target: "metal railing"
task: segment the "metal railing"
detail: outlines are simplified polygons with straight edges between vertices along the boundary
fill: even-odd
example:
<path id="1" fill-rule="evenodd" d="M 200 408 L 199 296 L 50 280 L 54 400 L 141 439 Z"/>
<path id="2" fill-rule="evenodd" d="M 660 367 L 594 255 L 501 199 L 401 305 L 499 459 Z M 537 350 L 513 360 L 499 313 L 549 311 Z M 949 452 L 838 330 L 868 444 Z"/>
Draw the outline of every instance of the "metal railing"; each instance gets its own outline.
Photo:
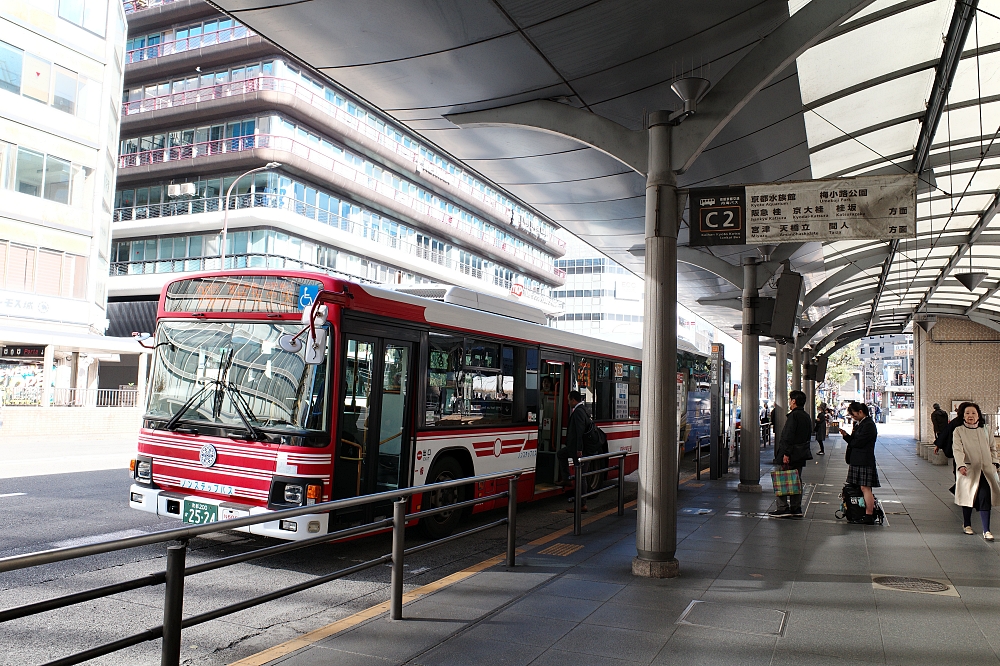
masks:
<path id="1" fill-rule="evenodd" d="M 125 0 L 123 3 L 123 7 L 126 14 L 129 14 L 147 9 L 157 6 L 175 2 L 178 0 Z"/>
<path id="2" fill-rule="evenodd" d="M 53 406 L 88 407 L 134 407 L 139 406 L 137 389 L 97 389 L 75 388 L 53 388 Z"/>
<path id="3" fill-rule="evenodd" d="M 311 87 L 286 78 L 262 75 L 235 81 L 168 93 L 122 103 L 121 112 L 123 117 L 139 113 L 253 93 L 260 91 L 285 93 L 305 101 L 308 105 L 353 130 L 362 134 L 398 156 L 401 163 L 412 164 L 415 171 L 428 173 L 459 190 L 471 204 L 482 207 L 497 218 L 544 242 L 554 242 L 559 248 L 566 249 L 565 241 L 546 232 L 541 227 L 533 228 L 530 221 L 509 206 L 498 200 L 496 194 L 487 194 L 458 175 L 450 172 L 394 138 L 362 121 Z"/>
<path id="4" fill-rule="evenodd" d="M 155 45 L 145 46 L 127 51 L 125 55 L 125 63 L 130 64 L 196 49 L 217 44 L 225 43 L 255 35 L 255 32 L 242 25 L 234 25 L 234 26 L 187 37 L 165 41 Z"/>
<path id="5" fill-rule="evenodd" d="M 509 291 L 514 288 L 515 282 L 454 259 L 447 254 L 407 240 L 363 221 L 351 219 L 284 195 L 255 193 L 234 195 L 230 199 L 230 210 L 249 208 L 265 208 L 286 210 L 358 237 L 367 239 L 410 256 L 426 260 Z M 122 207 L 116 208 L 112 219 L 116 222 L 223 211 L 223 198 L 208 198 L 181 200 L 151 205 Z M 127 261 L 111 263 L 111 275 L 140 274 L 221 269 L 218 257 L 193 257 L 187 258 Z M 274 268 L 295 267 L 310 267 L 330 273 L 348 275 L 325 266 L 272 253 L 247 253 L 236 255 L 227 252 L 226 268 L 266 267 Z M 526 287 L 522 295 L 551 309 L 563 309 L 563 302 Z M 240 261 L 230 260 L 230 256 L 246 258 Z"/>
<path id="6" fill-rule="evenodd" d="M 93 544 L 0 558 L 0 573 L 159 543 L 179 541 L 178 545 L 167 546 L 166 570 L 134 579 L 18 606 L 0 611 L 0 624 L 10 621 L 141 588 L 165 584 L 163 623 L 144 631 L 50 662 L 44 666 L 69 666 L 162 637 L 160 666 L 177 666 L 179 662 L 182 630 L 323 584 L 383 564 L 391 564 L 390 615 L 393 620 L 402 619 L 403 560 L 407 556 L 502 525 L 507 525 L 506 565 L 515 567 L 517 488 L 520 469 L 411 488 L 322 503 L 231 520 L 169 530 Z M 264 557 L 276 555 L 322 543 L 329 543 L 382 531 L 392 529 L 391 553 L 290 586 L 216 609 L 184 618 L 182 612 L 185 581 L 187 577 Z M 185 565 L 188 540 L 197 536 L 305 515 L 361 506 L 389 500 L 393 500 L 393 517 L 305 539 L 220 558 L 193 566 Z M 504 498 L 508 499 L 507 516 L 460 533 L 408 548 L 403 544 L 407 522 Z M 408 498 L 418 494 L 508 478 L 508 490 L 410 514 L 406 513 Z"/>
<path id="7" fill-rule="evenodd" d="M 574 535 L 580 536 L 582 532 L 582 508 L 583 500 L 611 489 L 618 488 L 618 516 L 624 516 L 625 492 L 624 493 L 625 461 L 628 452 L 620 451 L 583 457 L 579 451 L 578 456 L 574 461 L 575 472 L 574 495 Z M 605 473 L 612 470 L 618 470 L 617 483 L 613 485 L 607 485 L 585 493 L 583 491 L 584 479 Z M 593 463 L 608 460 L 612 458 L 619 458 L 618 464 L 612 467 L 604 466 L 599 466 L 595 469 L 590 469 Z"/>
<path id="8" fill-rule="evenodd" d="M 290 137 L 267 134 L 242 136 L 121 154 L 118 159 L 119 168 L 124 169 L 262 148 L 289 152 L 309 162 L 374 192 L 393 200 L 403 206 L 443 223 L 464 234 L 491 245 L 526 264 L 561 278 L 565 278 L 565 271 L 555 267 L 551 260 L 547 261 L 518 248 L 513 242 L 509 242 L 488 233 L 414 197 L 410 196 L 317 148 L 300 142 Z"/>

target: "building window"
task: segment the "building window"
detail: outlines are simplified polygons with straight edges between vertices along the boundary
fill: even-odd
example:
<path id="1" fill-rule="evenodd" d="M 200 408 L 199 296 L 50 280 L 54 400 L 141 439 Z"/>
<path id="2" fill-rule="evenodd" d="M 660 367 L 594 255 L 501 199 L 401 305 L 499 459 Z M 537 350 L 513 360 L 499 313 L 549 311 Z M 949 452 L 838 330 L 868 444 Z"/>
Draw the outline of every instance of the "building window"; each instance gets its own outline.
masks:
<path id="1" fill-rule="evenodd" d="M 16 153 L 16 158 L 9 160 L 15 163 L 7 168 L 14 172 L 7 187 L 26 195 L 39 197 L 59 203 L 72 204 L 81 202 L 85 199 L 84 188 L 93 170 L 75 165 L 64 159 L 19 147 L 10 146 L 11 158 Z"/>
<path id="2" fill-rule="evenodd" d="M 30 54 L 24 54 L 24 65 L 22 83 L 22 95 L 45 103 L 49 102 L 51 67 L 50 63 Z"/>
<path id="3" fill-rule="evenodd" d="M 59 0 L 59 16 L 83 28 L 104 38 L 106 31 L 108 0 Z"/>
<path id="4" fill-rule="evenodd" d="M 5 43 L 0 42 L 0 89 L 6 90 L 20 95 L 23 61 L 23 52 Z"/>

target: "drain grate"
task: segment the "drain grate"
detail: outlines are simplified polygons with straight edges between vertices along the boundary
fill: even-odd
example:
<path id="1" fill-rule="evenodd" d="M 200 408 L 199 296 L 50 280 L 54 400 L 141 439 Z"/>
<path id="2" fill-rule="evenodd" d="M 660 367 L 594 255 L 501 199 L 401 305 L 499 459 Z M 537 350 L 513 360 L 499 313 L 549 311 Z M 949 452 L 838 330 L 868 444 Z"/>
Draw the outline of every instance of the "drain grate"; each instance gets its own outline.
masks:
<path id="1" fill-rule="evenodd" d="M 703 627 L 739 633 L 770 636 L 782 636 L 786 625 L 788 615 L 787 611 L 695 600 L 688 605 L 675 624 Z"/>
<path id="2" fill-rule="evenodd" d="M 585 546 L 578 544 L 557 543 L 543 550 L 539 551 L 539 554 L 550 555 L 564 557 L 576 552 Z"/>
<path id="3" fill-rule="evenodd" d="M 948 591 L 952 587 L 936 580 L 922 578 L 895 576 L 879 576 L 872 579 L 875 584 L 895 590 L 925 593 L 939 593 Z"/>

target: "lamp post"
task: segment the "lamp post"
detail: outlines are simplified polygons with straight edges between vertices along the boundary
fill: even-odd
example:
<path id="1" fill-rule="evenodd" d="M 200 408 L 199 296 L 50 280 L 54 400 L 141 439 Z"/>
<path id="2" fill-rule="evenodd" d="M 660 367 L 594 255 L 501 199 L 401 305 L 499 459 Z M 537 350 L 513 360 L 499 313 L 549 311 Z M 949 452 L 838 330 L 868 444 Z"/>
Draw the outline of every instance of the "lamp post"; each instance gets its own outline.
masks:
<path id="1" fill-rule="evenodd" d="M 279 168 L 281 164 L 277 162 L 270 162 L 262 166 L 251 169 L 238 176 L 229 187 L 227 191 L 224 203 L 224 221 L 221 234 L 220 255 L 220 270 L 224 270 L 225 264 L 226 243 L 228 227 L 228 218 L 230 198 L 232 190 L 239 181 L 245 176 L 262 170 Z"/>

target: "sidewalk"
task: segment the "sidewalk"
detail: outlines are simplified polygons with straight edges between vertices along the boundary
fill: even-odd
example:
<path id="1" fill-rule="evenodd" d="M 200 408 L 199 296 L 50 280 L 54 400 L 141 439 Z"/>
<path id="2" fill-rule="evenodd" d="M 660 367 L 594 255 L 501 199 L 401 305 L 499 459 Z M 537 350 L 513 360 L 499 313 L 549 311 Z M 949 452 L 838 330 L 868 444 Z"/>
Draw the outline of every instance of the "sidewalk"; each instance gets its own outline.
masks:
<path id="1" fill-rule="evenodd" d="M 762 516 L 774 503 L 765 466 L 763 495 L 737 495 L 735 479 L 683 483 L 679 493 L 679 579 L 645 580 L 631 575 L 635 522 L 634 507 L 622 519 L 613 514 L 598 518 L 577 538 L 570 532 L 526 546 L 514 570 L 487 561 L 481 570 L 460 576 L 404 606 L 405 621 L 392 622 L 376 607 L 366 616 L 303 636 L 282 649 L 239 661 L 240 666 L 279 664 L 286 666 L 420 664 L 544 665 L 707 664 L 833 665 L 888 664 L 1000 664 L 1000 551 L 979 536 L 962 535 L 960 515 L 947 488 L 952 484 L 950 467 L 936 467 L 916 456 L 910 437 L 882 435 L 877 451 L 883 487 L 876 492 L 889 514 L 890 526 L 853 526 L 833 518 L 846 472 L 843 443 L 838 436 L 828 441 L 827 453 L 805 469 L 804 479 L 812 494 L 804 520 L 772 519 Z M 943 591 L 921 594 L 880 587 L 872 581 L 878 575 L 927 578 L 927 582 L 902 581 L 905 586 Z"/>

